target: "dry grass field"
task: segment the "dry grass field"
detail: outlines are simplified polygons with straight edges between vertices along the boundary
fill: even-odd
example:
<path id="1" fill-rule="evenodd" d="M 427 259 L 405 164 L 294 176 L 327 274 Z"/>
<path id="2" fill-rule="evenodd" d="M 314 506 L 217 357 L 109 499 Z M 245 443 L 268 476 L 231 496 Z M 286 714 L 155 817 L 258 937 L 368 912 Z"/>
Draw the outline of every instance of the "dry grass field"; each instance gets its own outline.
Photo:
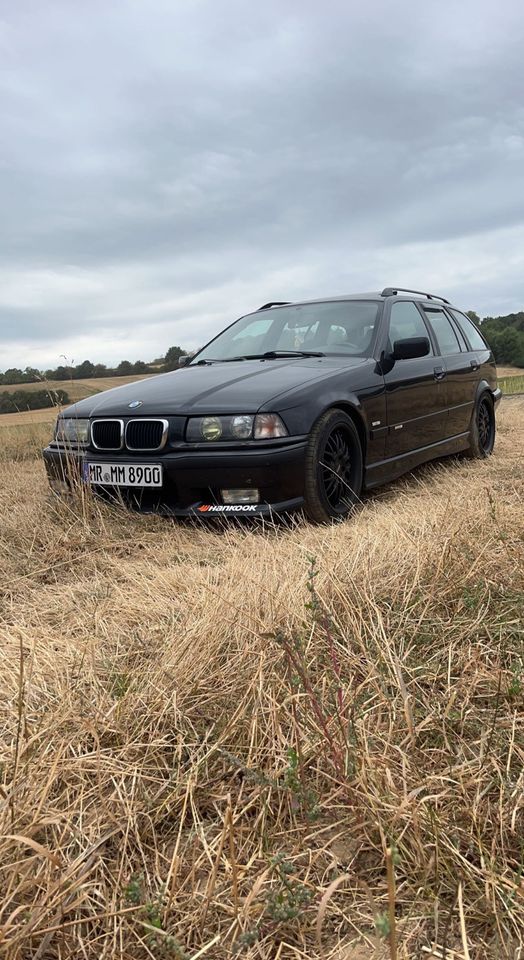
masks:
<path id="1" fill-rule="evenodd" d="M 102 391 L 117 387 L 148 378 L 151 374 L 117 377 L 97 378 L 73 381 L 48 381 L 41 383 L 20 384 L 11 386 L 0 386 L 0 392 L 20 390 L 31 392 L 47 389 L 50 394 L 50 404 L 53 398 L 53 391 L 61 389 L 66 391 L 72 403 Z M 32 410 L 22 410 L 16 413 L 0 414 L 0 428 L 8 428 L 46 423 L 52 426 L 60 408 L 55 405 L 51 405 L 47 408 Z M 5 441 L 5 435 L 1 436 Z"/>
<path id="2" fill-rule="evenodd" d="M 30 428 L 32 425 L 45 423 L 50 425 L 51 429 L 59 410 L 59 406 L 34 410 L 27 410 L 6 414 L 0 414 L 0 428 L 4 428 L 8 429 L 22 427 Z M 5 442 L 5 437 L 2 433 L 2 441 Z M 26 437 L 21 437 L 24 441 Z"/>
<path id="3" fill-rule="evenodd" d="M 129 376 L 125 376 L 70 380 L 43 381 L 31 383 L 10 385 L 0 384 L 0 392 L 26 391 L 31 392 L 40 391 L 44 389 L 49 391 L 51 396 L 56 390 L 65 390 L 72 402 L 88 397 L 99 392 L 147 378 L 152 374 L 135 374 Z"/>
<path id="4" fill-rule="evenodd" d="M 2 430 L 0 450 L 0 956 L 13 960 L 94 960 L 158 958 L 226 960 L 489 960 L 521 957 L 524 941 L 524 397 L 502 400 L 496 454 L 488 461 L 451 460 L 422 469 L 366 499 L 353 519 L 328 529 L 297 522 L 276 529 L 235 525 L 205 528 L 127 514 L 86 501 L 58 503 L 49 497 L 37 448 L 48 438 L 45 423 Z"/>
<path id="5" fill-rule="evenodd" d="M 513 366 L 505 365 L 497 365 L 497 370 L 499 377 L 524 376 L 524 371 L 522 368 Z"/>

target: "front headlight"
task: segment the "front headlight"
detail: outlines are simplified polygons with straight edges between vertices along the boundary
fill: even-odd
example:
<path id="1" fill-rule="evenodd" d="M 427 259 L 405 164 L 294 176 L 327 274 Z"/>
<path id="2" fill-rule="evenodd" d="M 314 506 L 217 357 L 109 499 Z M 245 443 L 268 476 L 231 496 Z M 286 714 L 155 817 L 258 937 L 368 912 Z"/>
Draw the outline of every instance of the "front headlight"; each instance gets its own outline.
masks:
<path id="1" fill-rule="evenodd" d="M 190 442 L 208 441 L 207 442 L 242 440 L 274 439 L 288 436 L 288 432 L 279 415 L 275 414 L 264 414 L 252 415 L 241 414 L 228 416 L 212 416 L 189 418 L 186 433 L 186 440 Z"/>
<path id="2" fill-rule="evenodd" d="M 58 417 L 55 429 L 55 440 L 60 443 L 86 445 L 89 443 L 89 419 Z"/>
<path id="3" fill-rule="evenodd" d="M 203 440 L 212 441 L 218 440 L 222 437 L 223 429 L 221 421 L 218 417 L 206 417 L 202 419 L 201 426 L 201 432 Z"/>
<path id="4" fill-rule="evenodd" d="M 251 438 L 253 429 L 253 417 L 249 415 L 240 415 L 232 418 L 231 420 L 230 427 L 232 435 L 237 439 L 241 439 L 243 440 Z"/>

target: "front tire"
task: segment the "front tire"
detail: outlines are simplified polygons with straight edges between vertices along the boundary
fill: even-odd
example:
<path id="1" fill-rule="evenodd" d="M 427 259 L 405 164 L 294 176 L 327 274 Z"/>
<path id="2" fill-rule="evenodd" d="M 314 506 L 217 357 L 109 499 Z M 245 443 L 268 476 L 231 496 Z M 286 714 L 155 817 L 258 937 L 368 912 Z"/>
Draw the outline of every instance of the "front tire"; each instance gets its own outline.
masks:
<path id="1" fill-rule="evenodd" d="M 478 399 L 473 411 L 470 429 L 470 445 L 466 455 L 472 458 L 487 458 L 493 451 L 496 433 L 495 413 L 493 401 L 489 393 L 485 392 Z"/>
<path id="2" fill-rule="evenodd" d="M 355 424 L 347 414 L 338 409 L 331 409 L 322 415 L 312 429 L 307 445 L 305 461 L 305 511 L 308 518 L 315 523 L 324 523 L 334 520 L 341 520 L 349 514 L 360 497 L 363 478 L 363 459 L 361 443 Z"/>

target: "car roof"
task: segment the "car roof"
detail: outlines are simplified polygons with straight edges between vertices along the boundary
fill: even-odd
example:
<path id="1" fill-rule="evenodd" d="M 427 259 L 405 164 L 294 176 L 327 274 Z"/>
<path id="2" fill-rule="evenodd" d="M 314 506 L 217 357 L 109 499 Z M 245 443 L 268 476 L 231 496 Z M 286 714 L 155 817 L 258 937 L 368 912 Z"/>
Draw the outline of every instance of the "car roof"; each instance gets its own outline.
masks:
<path id="1" fill-rule="evenodd" d="M 445 298 L 416 291 L 402 292 L 396 288 L 386 288 L 381 292 L 376 291 L 350 294 L 344 294 L 332 297 L 324 297 L 297 301 L 281 302 L 265 305 L 252 312 L 257 313 L 267 309 L 274 310 L 289 306 L 299 306 L 311 304 L 332 302 L 365 300 L 379 302 L 385 302 L 387 299 L 413 301 L 439 306 L 444 306 L 455 308 Z"/>

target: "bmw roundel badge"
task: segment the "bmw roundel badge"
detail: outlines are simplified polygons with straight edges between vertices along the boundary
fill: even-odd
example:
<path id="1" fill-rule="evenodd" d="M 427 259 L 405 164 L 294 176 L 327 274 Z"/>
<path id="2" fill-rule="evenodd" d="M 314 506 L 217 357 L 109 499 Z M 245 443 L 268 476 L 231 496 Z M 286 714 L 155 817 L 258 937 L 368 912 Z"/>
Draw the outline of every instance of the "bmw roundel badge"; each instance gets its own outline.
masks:
<path id="1" fill-rule="evenodd" d="M 128 405 L 129 408 L 134 409 L 142 405 L 143 402 L 139 400 L 135 400 L 131 402 Z"/>

